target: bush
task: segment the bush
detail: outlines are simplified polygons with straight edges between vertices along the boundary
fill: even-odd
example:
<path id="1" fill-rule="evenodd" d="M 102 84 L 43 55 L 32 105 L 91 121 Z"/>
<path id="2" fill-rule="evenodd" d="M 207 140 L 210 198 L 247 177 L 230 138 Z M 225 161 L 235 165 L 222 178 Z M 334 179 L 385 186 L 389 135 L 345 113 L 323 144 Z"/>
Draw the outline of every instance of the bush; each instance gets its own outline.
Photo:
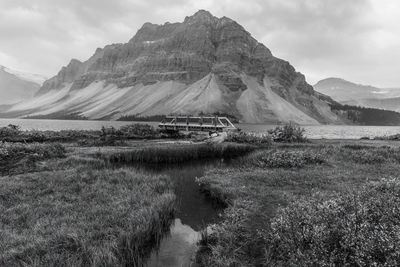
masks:
<path id="1" fill-rule="evenodd" d="M 15 125 L 10 124 L 6 127 L 0 127 L 0 137 L 2 141 L 4 139 L 2 138 L 13 137 L 18 136 L 21 132 L 20 127 Z"/>
<path id="2" fill-rule="evenodd" d="M 119 131 L 121 132 L 124 137 L 129 138 L 143 137 L 146 138 L 153 138 L 158 135 L 158 131 L 152 126 L 147 124 L 132 124 L 130 125 L 122 126 Z"/>
<path id="3" fill-rule="evenodd" d="M 381 136 L 375 137 L 372 139 L 377 140 L 392 140 L 396 141 L 400 140 L 400 134 L 396 134 L 387 136 Z"/>
<path id="4" fill-rule="evenodd" d="M 272 142 L 272 138 L 268 134 L 264 134 L 260 133 L 260 134 L 248 132 L 228 132 L 228 136 L 226 140 L 226 141 L 230 142 L 243 143 L 251 144 L 264 145 L 270 145 Z"/>
<path id="5" fill-rule="evenodd" d="M 306 142 L 308 141 L 306 137 L 304 136 L 305 130 L 305 129 L 298 126 L 291 124 L 289 124 L 282 127 L 283 126 L 278 126 L 274 129 L 267 132 L 271 135 L 271 136 L 274 142 L 292 143 L 296 142 L 301 143 Z"/>
<path id="6" fill-rule="evenodd" d="M 306 165 L 315 164 L 321 164 L 325 162 L 324 155 L 321 153 L 308 150 L 304 151 L 264 151 L 255 152 L 242 159 L 243 164 L 249 166 L 254 166 L 263 168 L 267 167 L 272 168 L 291 168 L 295 167 L 300 168 Z"/>
<path id="7" fill-rule="evenodd" d="M 383 180 L 374 184 L 369 184 L 360 191 L 342 193 L 331 199 L 323 201 L 320 196 L 315 196 L 309 201 L 298 201 L 283 209 L 279 210 L 277 216 L 272 220 L 270 232 L 265 234 L 265 238 L 268 263 L 272 266 L 400 266 L 400 253 L 397 249 L 400 245 L 400 182 L 397 178 L 390 180 Z"/>
<path id="8" fill-rule="evenodd" d="M 29 170 L 33 168 L 36 161 L 53 158 L 61 158 L 65 156 L 66 152 L 65 148 L 60 144 L 56 143 L 48 144 L 40 144 L 36 143 L 30 144 L 14 143 L 0 142 L 0 174 L 4 174 L 8 173 L 12 170 L 18 169 L 20 170 L 16 172 L 23 172 Z"/>

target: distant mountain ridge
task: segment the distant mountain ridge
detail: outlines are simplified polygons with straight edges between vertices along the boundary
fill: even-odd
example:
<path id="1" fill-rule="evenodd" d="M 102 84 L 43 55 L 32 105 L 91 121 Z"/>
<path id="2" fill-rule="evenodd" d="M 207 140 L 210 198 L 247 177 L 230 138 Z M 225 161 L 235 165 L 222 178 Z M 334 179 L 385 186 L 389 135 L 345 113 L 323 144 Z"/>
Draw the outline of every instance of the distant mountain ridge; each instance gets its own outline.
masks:
<path id="1" fill-rule="evenodd" d="M 330 109 L 331 99 L 314 91 L 312 86 L 305 81 L 305 77 L 286 61 L 274 57 L 269 49 L 257 41 L 238 23 L 226 17 L 218 18 L 206 11 L 201 10 L 179 23 L 167 23 L 160 25 L 145 23 L 127 44 L 113 44 L 97 50 L 92 57 L 83 62 L 74 59 L 55 76 L 45 82 L 33 100 L 14 105 L 3 116 L 15 117 L 36 116 L 48 116 L 73 114 L 92 119 L 117 119 L 124 116 L 150 116 L 166 114 L 186 114 L 213 113 L 217 112 L 234 116 L 243 122 L 259 123 L 294 122 L 301 124 L 344 123 L 344 120 Z"/>
<path id="2" fill-rule="evenodd" d="M 330 78 L 319 81 L 314 87 L 315 90 L 331 97 L 335 100 L 343 104 L 350 105 L 389 110 L 393 111 L 400 112 L 400 88 L 380 88 L 357 84 L 338 78 Z"/>
<path id="3" fill-rule="evenodd" d="M 5 110 L 10 107 L 6 106 L 13 104 L 32 98 L 40 88 L 42 84 L 46 79 L 46 78 L 40 75 L 27 73 L 13 70 L 4 66 L 0 66 L 0 111 Z"/>

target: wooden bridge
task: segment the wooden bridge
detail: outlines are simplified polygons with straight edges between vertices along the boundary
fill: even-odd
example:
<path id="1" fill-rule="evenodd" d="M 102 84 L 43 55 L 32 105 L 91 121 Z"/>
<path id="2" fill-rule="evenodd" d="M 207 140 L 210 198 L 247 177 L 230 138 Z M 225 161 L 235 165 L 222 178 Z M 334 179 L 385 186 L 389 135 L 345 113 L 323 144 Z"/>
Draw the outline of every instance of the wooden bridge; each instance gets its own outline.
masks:
<path id="1" fill-rule="evenodd" d="M 208 131 L 220 132 L 232 130 L 238 130 L 231 122 L 227 117 L 219 117 L 217 116 L 213 117 L 201 116 L 197 117 L 191 116 L 168 116 L 159 124 L 159 128 L 164 130 L 181 131 L 203 131 L 210 132 Z"/>

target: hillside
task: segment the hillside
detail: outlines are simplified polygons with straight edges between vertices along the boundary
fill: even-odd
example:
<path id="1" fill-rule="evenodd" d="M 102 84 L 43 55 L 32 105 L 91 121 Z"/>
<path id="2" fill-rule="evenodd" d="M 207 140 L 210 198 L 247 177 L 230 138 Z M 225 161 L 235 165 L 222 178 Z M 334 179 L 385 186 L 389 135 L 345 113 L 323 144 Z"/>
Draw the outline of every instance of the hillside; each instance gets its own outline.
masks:
<path id="1" fill-rule="evenodd" d="M 72 114 L 91 119 L 117 119 L 128 116 L 152 116 L 172 113 L 177 114 L 222 113 L 231 115 L 243 122 L 260 123 L 268 122 L 272 123 L 293 121 L 300 124 L 343 123 L 342 119 L 330 110 L 326 98 L 315 92 L 302 75 L 289 63 L 273 56 L 269 49 L 257 41 L 238 23 L 226 17 L 218 18 L 206 11 L 202 10 L 180 23 L 167 23 L 160 25 L 145 23 L 127 44 L 113 44 L 97 50 L 91 58 L 83 62 L 74 59 L 55 76 L 44 83 L 34 99 L 15 105 L 2 115 L 10 117 L 41 116 L 54 117 L 54 114 Z"/>
<path id="2" fill-rule="evenodd" d="M 0 111 L 4 110 L 7 105 L 14 104 L 24 100 L 31 99 L 38 91 L 42 84 L 45 79 L 38 75 L 20 72 L 12 70 L 3 66 L 0 66 Z"/>
<path id="3" fill-rule="evenodd" d="M 330 78 L 319 81 L 314 87 L 315 90 L 331 97 L 335 100 L 343 104 L 348 105 L 358 106 L 395 111 L 400 111 L 400 88 L 381 88 L 357 84 L 338 78 Z"/>

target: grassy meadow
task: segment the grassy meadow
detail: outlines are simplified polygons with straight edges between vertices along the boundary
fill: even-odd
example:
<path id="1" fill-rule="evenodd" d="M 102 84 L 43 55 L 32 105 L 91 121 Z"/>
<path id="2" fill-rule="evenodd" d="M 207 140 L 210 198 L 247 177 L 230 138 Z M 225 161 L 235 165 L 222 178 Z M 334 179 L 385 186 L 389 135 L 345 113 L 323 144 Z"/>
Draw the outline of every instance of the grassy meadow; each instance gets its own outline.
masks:
<path id="1" fill-rule="evenodd" d="M 205 176 L 198 179 L 203 191 L 217 201 L 225 204 L 226 209 L 221 223 L 213 226 L 211 231 L 203 233 L 203 237 L 196 261 L 201 266 L 399 266 L 400 256 L 397 249 L 400 244 L 400 178 L 400 151 L 399 147 L 377 146 L 372 142 L 361 146 L 359 141 L 344 142 L 338 141 L 332 142 L 314 141 L 306 144 L 276 144 L 267 149 L 254 152 L 235 162 L 231 167 L 209 170 Z"/>
<path id="2" fill-rule="evenodd" d="M 147 173 L 134 167 L 141 164 L 159 165 L 228 158 L 224 167 L 214 167 L 197 179 L 199 190 L 224 209 L 220 221 L 204 230 L 194 260 L 194 266 L 396 266 L 400 263 L 400 176 L 400 143 L 388 138 L 373 140 L 307 140 L 301 128 L 292 125 L 279 127 L 267 134 L 239 133 L 229 135 L 223 144 L 200 141 L 197 135 L 187 137 L 167 136 L 148 126 L 133 125 L 120 129 L 103 129 L 97 132 L 72 131 L 54 132 L 21 131 L 15 126 L 0 128 L 0 266 L 143 266 L 152 251 L 168 233 L 177 207 L 173 179 L 164 175 Z"/>

